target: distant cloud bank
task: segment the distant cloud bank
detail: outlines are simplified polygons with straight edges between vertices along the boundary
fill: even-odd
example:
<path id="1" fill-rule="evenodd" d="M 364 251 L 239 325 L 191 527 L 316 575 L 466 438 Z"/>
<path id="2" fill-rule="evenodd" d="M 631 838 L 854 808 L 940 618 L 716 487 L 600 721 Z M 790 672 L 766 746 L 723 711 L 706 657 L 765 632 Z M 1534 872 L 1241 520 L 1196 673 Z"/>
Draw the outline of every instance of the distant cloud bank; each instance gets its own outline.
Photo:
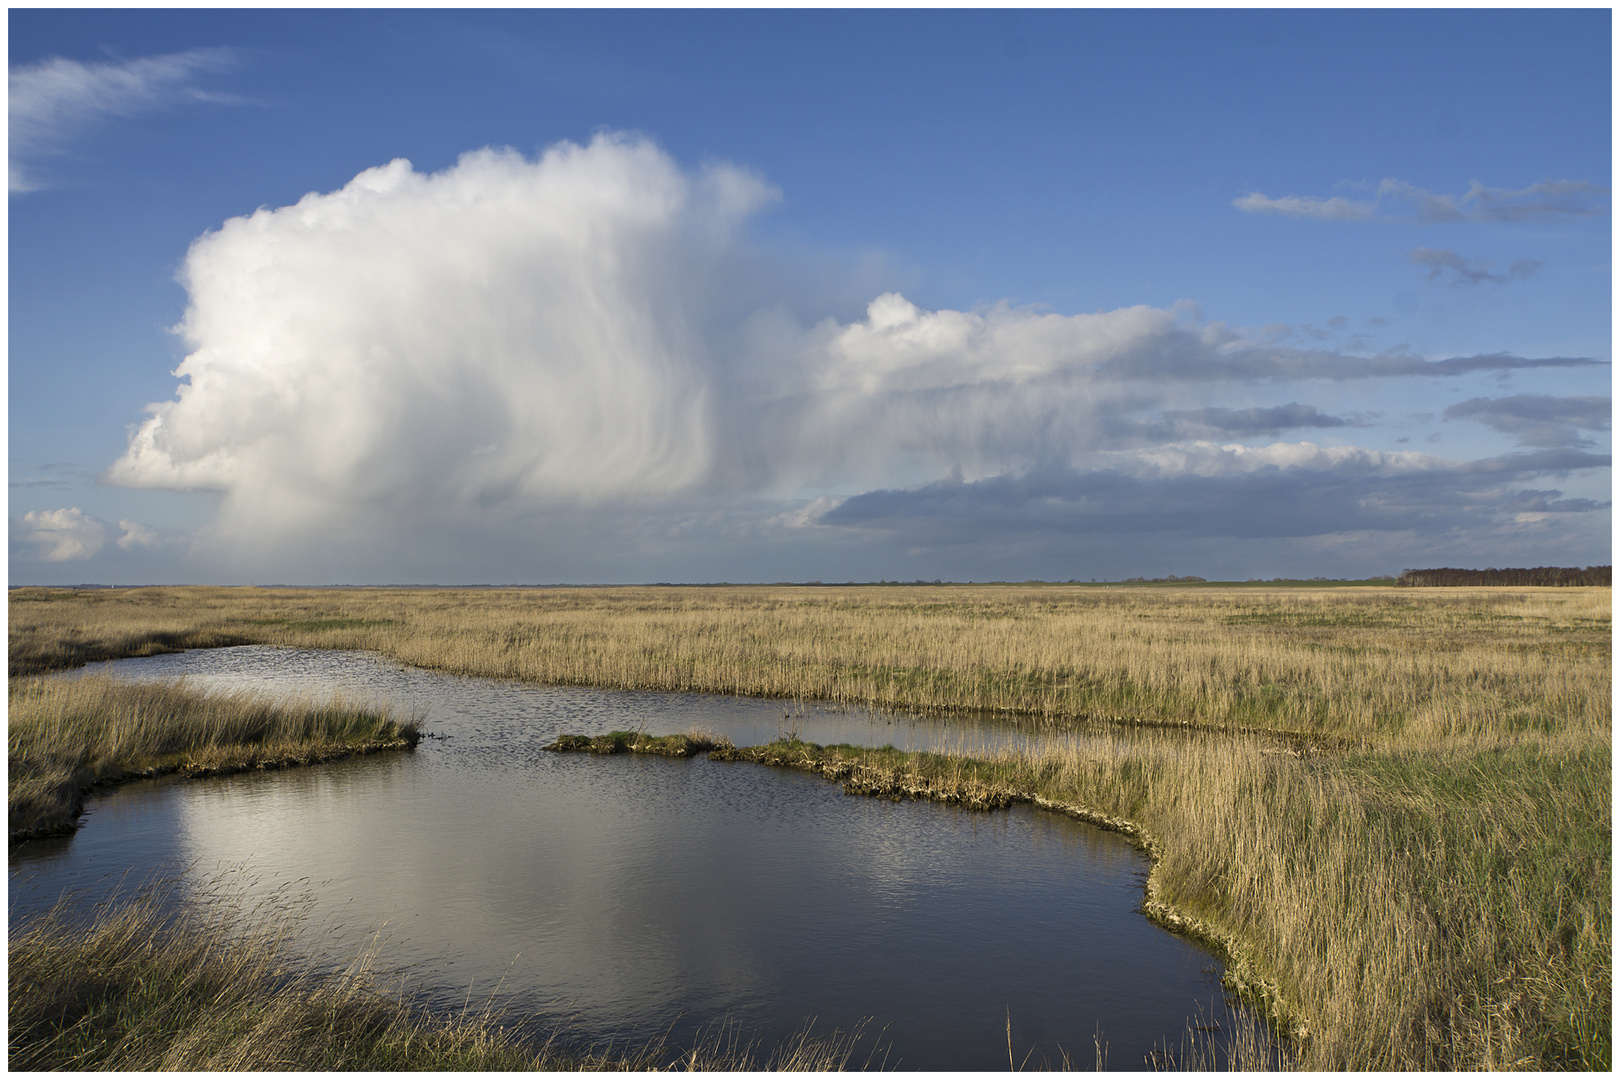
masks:
<path id="1" fill-rule="evenodd" d="M 1608 501 L 1563 497 L 1561 490 L 1525 489 L 1523 483 L 1549 474 L 1609 466 L 1609 457 L 1569 452 L 1518 454 L 1472 462 L 1447 461 L 1429 455 L 1321 447 L 1303 443 L 1259 448 L 1197 444 L 1163 452 L 1122 455 L 1113 466 L 1086 469 L 1051 465 L 968 483 L 955 477 L 911 490 L 874 491 L 851 498 L 819 515 L 819 523 L 884 529 L 898 539 L 946 544 L 979 543 L 1000 532 L 1091 533 L 1250 539 L 1362 532 L 1447 533 L 1462 528 L 1489 528 L 1526 512 L 1573 513 L 1608 510 Z"/>

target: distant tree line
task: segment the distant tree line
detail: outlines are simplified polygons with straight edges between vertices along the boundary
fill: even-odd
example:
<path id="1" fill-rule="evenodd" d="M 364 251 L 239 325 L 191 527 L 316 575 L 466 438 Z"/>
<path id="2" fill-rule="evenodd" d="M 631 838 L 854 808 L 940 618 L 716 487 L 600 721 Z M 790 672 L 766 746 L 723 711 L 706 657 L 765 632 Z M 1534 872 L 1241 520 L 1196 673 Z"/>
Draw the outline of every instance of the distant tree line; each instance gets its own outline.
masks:
<path id="1" fill-rule="evenodd" d="M 1490 568 L 1482 570 L 1448 568 L 1403 570 L 1394 583 L 1398 586 L 1608 586 L 1612 584 L 1612 566 L 1585 567 Z"/>

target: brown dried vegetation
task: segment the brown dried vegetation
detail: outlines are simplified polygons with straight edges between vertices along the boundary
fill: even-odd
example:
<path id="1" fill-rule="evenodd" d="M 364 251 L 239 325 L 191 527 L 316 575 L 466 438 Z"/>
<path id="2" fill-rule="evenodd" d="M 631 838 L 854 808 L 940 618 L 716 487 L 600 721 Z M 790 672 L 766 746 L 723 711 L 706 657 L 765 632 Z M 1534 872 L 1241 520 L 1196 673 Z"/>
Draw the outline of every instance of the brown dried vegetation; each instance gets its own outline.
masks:
<path id="1" fill-rule="evenodd" d="M 8 686 L 8 822 L 11 841 L 72 832 L 91 787 L 168 773 L 202 777 L 256 769 L 283 768 L 415 745 L 419 736 L 414 724 L 400 722 L 383 710 L 350 703 L 280 703 L 250 694 L 202 694 L 179 684 L 130 684 L 91 677 L 72 680 L 13 678 Z"/>
<path id="2" fill-rule="evenodd" d="M 894 588 L 644 588 L 553 590 L 14 590 L 11 600 L 12 674 L 190 645 L 246 642 L 370 650 L 428 669 L 550 683 L 776 696 L 901 709 L 991 711 L 1073 730 L 1066 740 L 995 755 L 933 757 L 837 748 L 815 750 L 843 782 L 889 796 L 952 797 L 989 807 L 1017 797 L 1136 829 L 1156 858 L 1146 910 L 1227 947 L 1237 978 L 1292 1035 L 1292 1062 L 1317 1069 L 1609 1068 L 1611 983 L 1611 592 L 1608 588 L 1498 589 L 946 586 Z"/>
<path id="3" fill-rule="evenodd" d="M 377 974 L 375 952 L 359 956 L 345 971 L 318 971 L 288 947 L 300 932 L 298 912 L 288 905 L 247 912 L 239 898 L 224 896 L 206 909 L 169 919 L 161 898 L 149 895 L 103 909 L 87 926 L 75 922 L 64 906 L 11 932 L 8 957 L 10 992 L 8 1044 L 10 1070 L 217 1071 L 221 1070 L 510 1071 L 524 1070 L 827 1071 L 843 1069 L 861 1041 L 861 1030 L 816 1035 L 809 1024 L 764 1057 L 730 1025 L 718 1025 L 688 1047 L 672 1046 L 664 1036 L 589 1049 L 565 1048 L 566 1028 L 544 1033 L 510 1025 L 488 1005 L 440 1016 L 410 1007 L 410 987 Z"/>

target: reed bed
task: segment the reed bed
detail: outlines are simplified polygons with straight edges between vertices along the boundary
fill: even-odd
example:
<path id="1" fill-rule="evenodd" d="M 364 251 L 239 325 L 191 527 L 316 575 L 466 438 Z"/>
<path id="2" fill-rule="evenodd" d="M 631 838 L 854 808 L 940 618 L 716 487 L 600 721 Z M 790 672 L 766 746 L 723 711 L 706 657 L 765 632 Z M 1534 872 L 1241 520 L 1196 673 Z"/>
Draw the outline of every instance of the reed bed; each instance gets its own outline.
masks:
<path id="1" fill-rule="evenodd" d="M 90 787 L 128 777 L 171 772 L 199 775 L 306 763 L 416 744 L 417 726 L 399 720 L 386 710 L 351 702 L 282 702 L 249 693 L 202 693 L 181 683 L 133 684 L 97 676 L 74 679 L 13 678 L 8 685 L 8 820 L 11 839 L 71 832 Z"/>
<path id="2" fill-rule="evenodd" d="M 899 709 L 977 710 L 1050 719 L 1093 718 L 1295 732 L 1349 740 L 1432 739 L 1505 730 L 1607 727 L 1610 710 L 1610 589 L 1472 589 L 941 586 L 840 588 L 775 587 L 480 590 L 303 590 L 245 589 L 12 590 L 9 666 L 13 675 L 197 645 L 255 643 L 374 651 L 424 669 L 562 685 L 693 691 L 802 699 Z"/>
<path id="3" fill-rule="evenodd" d="M 1024 797 L 1138 830 L 1155 855 L 1148 907 L 1227 948 L 1235 976 L 1288 1033 L 1291 1063 L 1319 1069 L 1609 1068 L 1611 1057 L 1611 590 L 1607 588 L 1312 589 L 1252 587 L 934 586 L 436 590 L 149 589 L 105 591 L 13 590 L 10 603 L 12 675 L 201 643 L 368 649 L 420 668 L 548 683 L 771 696 L 900 709 L 993 712 L 1073 731 L 1070 743 L 979 757 L 862 756 L 871 793 L 938 797 L 951 790 L 991 806 Z M 1104 736 L 1080 729 L 1099 720 L 1132 726 Z"/>
<path id="4" fill-rule="evenodd" d="M 375 951 L 360 956 L 343 971 L 322 971 L 296 955 L 300 916 L 288 906 L 244 913 L 239 899 L 176 914 L 160 895 L 110 905 L 85 926 L 66 904 L 10 932 L 8 955 L 9 1001 L 8 1062 L 10 1070 L 218 1071 L 222 1070 L 513 1071 L 521 1070 L 834 1071 L 845 1068 L 864 1032 L 815 1034 L 810 1023 L 765 1055 L 733 1025 L 717 1024 L 688 1047 L 672 1046 L 666 1035 L 620 1046 L 565 1050 L 566 1027 L 541 1035 L 523 1023 L 511 1023 L 490 1003 L 447 1016 L 411 1007 L 411 988 L 377 973 Z"/>

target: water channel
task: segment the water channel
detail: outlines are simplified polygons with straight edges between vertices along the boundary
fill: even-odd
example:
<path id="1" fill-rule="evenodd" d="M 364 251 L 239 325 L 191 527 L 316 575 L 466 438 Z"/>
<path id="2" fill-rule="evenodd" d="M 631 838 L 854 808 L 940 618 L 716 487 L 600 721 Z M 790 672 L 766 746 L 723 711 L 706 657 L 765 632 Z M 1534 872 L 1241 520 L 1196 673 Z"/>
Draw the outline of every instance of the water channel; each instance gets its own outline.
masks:
<path id="1" fill-rule="evenodd" d="M 118 661 L 83 669 L 127 679 L 187 679 L 193 686 L 388 700 L 434 734 L 413 750 L 282 772 L 131 783 L 93 799 L 77 836 L 20 845 L 9 858 L 9 914 L 13 923 L 70 891 L 84 904 L 140 881 L 167 878 L 201 892 L 226 873 L 252 891 L 289 890 L 304 896 L 321 931 L 308 946 L 339 962 L 358 953 L 381 927 L 383 968 L 406 973 L 427 1004 L 448 1009 L 490 998 L 513 1013 L 566 1021 L 566 1038 L 582 1044 L 669 1032 L 675 1044 L 723 1018 L 770 1047 L 814 1016 L 818 1033 L 873 1018 L 855 1065 L 880 1041 L 890 1069 L 1007 1069 L 1008 1020 L 1014 1051 L 1032 1065 L 1092 1067 L 1095 1039 L 1106 1044 L 1109 1068 L 1140 1069 L 1150 1051 L 1180 1044 L 1190 1019 L 1225 1012 L 1215 958 L 1150 923 L 1138 912 L 1147 863 L 1121 836 L 1025 806 L 986 814 L 940 804 L 851 797 L 820 777 L 745 763 L 543 752 L 556 735 L 640 728 L 657 735 L 700 726 L 750 746 L 792 731 L 806 740 L 948 750 L 1036 736 L 990 721 L 908 718 L 749 699 L 548 687 L 422 672 L 371 655 L 251 646 Z"/>

